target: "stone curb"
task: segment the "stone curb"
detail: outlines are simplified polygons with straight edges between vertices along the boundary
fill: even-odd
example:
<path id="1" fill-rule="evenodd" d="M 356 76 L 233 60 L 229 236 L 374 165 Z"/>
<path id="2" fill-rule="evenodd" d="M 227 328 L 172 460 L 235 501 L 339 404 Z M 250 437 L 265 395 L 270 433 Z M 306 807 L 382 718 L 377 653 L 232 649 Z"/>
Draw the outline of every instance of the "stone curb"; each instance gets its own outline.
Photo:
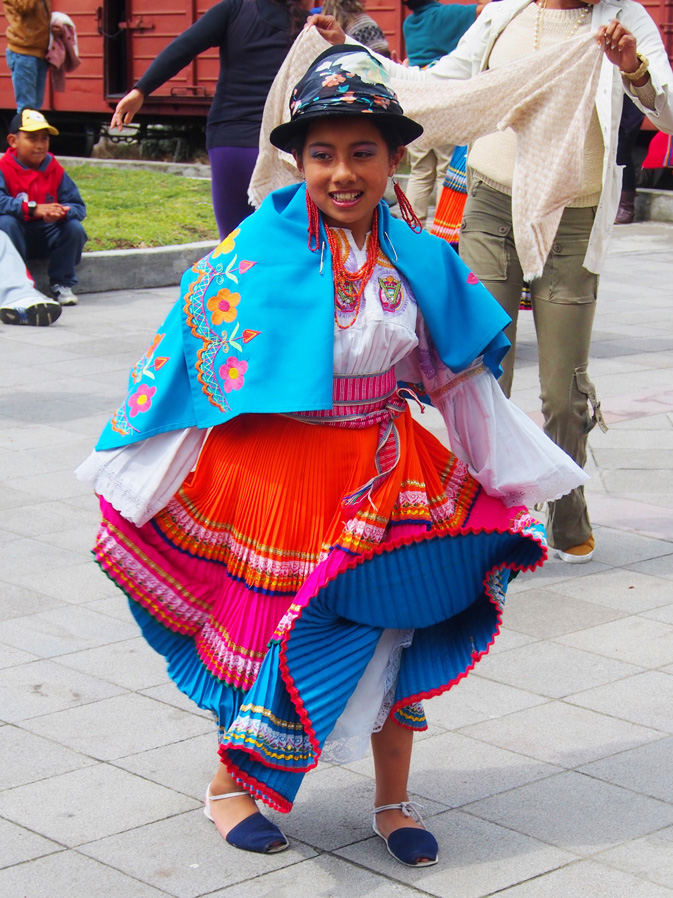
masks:
<path id="1" fill-rule="evenodd" d="M 153 248 L 103 251 L 83 253 L 81 262 L 77 269 L 78 284 L 74 288 L 74 293 L 93 293 L 117 290 L 165 287 L 179 284 L 183 273 L 197 261 L 217 246 L 217 242 L 206 241 L 194 243 Z M 38 289 L 48 293 L 47 261 L 40 260 L 30 264 Z"/>

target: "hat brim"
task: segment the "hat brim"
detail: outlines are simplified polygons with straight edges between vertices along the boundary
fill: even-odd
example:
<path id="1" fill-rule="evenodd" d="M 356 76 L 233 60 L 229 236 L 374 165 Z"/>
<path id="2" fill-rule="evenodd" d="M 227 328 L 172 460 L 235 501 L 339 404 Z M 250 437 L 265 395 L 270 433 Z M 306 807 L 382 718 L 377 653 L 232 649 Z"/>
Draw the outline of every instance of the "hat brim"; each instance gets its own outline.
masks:
<path id="1" fill-rule="evenodd" d="M 340 110 L 331 113 L 324 110 L 317 110 L 314 112 L 308 111 L 304 113 L 294 121 L 284 123 L 273 129 L 269 137 L 273 146 L 285 152 L 291 153 L 298 134 L 314 121 L 321 119 L 354 118 L 369 120 L 375 123 L 387 123 L 395 127 L 402 145 L 407 145 L 423 134 L 423 126 L 404 115 L 383 111 L 385 110 L 366 112 L 361 111 L 345 112 Z"/>
<path id="2" fill-rule="evenodd" d="M 59 131 L 55 127 L 48 124 L 41 125 L 38 123 L 36 123 L 35 127 L 20 127 L 17 131 L 12 133 L 18 133 L 18 131 L 33 133 L 38 131 L 47 130 L 51 136 L 59 136 Z"/>

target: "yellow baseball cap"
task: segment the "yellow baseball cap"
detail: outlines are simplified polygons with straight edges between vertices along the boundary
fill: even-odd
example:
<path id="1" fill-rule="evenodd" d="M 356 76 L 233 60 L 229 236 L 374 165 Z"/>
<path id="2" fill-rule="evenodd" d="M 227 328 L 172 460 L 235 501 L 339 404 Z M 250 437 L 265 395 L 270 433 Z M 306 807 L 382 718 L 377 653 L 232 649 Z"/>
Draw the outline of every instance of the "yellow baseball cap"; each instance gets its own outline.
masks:
<path id="1" fill-rule="evenodd" d="M 33 132 L 47 129 L 52 136 L 57 136 L 59 133 L 57 129 L 49 124 L 42 113 L 34 109 L 26 108 L 14 116 L 10 124 L 9 133 L 15 133 L 21 131 Z"/>

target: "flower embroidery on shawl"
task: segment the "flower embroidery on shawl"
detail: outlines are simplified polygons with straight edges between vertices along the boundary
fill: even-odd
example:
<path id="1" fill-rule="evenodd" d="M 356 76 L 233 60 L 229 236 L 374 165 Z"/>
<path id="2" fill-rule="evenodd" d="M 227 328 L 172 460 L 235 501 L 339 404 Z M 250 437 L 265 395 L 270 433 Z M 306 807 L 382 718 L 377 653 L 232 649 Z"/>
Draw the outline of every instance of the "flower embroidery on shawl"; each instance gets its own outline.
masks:
<path id="1" fill-rule="evenodd" d="M 220 368 L 218 373 L 223 382 L 224 391 L 228 393 L 234 390 L 239 390 L 244 384 L 244 376 L 248 368 L 248 363 L 231 355 Z"/>
<path id="2" fill-rule="evenodd" d="M 135 392 L 128 397 L 128 404 L 130 417 L 134 417 L 141 413 L 147 412 L 152 406 L 152 400 L 157 388 L 146 384 L 141 384 Z"/>
<path id="3" fill-rule="evenodd" d="M 237 228 L 228 235 L 211 254 L 213 258 L 230 253 L 235 247 L 235 240 L 240 232 L 240 228 Z"/>
<path id="4" fill-rule="evenodd" d="M 477 276 L 473 272 L 469 272 L 467 276 L 467 283 L 470 285 L 475 285 L 479 284 L 479 280 Z"/>
<path id="5" fill-rule="evenodd" d="M 240 294 L 231 292 L 228 288 L 223 288 L 218 291 L 216 295 L 210 297 L 207 302 L 207 309 L 211 312 L 213 325 L 217 327 L 224 322 L 229 323 L 233 322 L 236 318 L 238 314 L 236 308 L 241 299 Z"/>

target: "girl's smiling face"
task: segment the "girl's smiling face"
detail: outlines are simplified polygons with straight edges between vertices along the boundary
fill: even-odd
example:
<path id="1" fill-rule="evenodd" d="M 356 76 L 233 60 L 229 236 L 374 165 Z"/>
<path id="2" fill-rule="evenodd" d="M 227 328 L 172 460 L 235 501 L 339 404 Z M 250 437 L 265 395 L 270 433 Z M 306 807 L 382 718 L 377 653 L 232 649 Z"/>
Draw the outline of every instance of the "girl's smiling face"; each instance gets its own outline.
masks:
<path id="1" fill-rule="evenodd" d="M 391 152 L 377 126 L 363 116 L 345 117 L 339 118 L 327 118 L 316 121 L 309 126 L 301 158 L 295 150 L 294 155 L 299 171 L 305 176 L 308 193 L 322 213 L 326 224 L 330 226 L 350 229 L 358 246 L 363 247 L 366 235 L 371 228 L 373 212 L 386 190 L 388 178 L 395 172 L 404 152 L 403 145 Z"/>

